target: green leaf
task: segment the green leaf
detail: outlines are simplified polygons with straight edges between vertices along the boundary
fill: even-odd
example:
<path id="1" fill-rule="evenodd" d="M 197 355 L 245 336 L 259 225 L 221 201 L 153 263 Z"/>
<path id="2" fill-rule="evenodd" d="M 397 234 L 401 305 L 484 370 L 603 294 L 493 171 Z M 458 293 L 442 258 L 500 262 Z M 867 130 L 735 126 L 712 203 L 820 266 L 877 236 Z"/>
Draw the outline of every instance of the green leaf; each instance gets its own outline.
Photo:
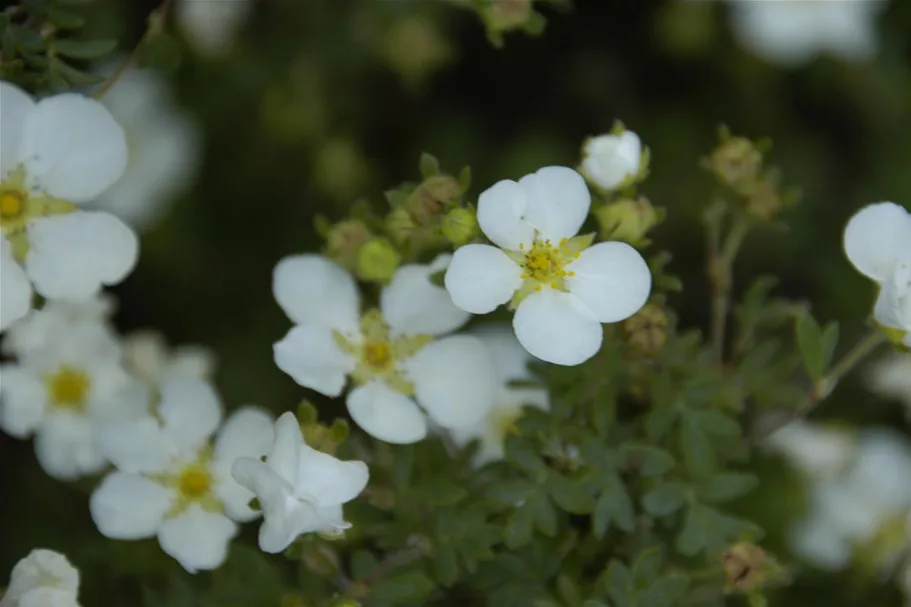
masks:
<path id="1" fill-rule="evenodd" d="M 706 434 L 720 438 L 735 438 L 741 435 L 741 428 L 739 423 L 731 417 L 720 411 L 714 410 L 701 410 L 690 413 Z"/>
<path id="2" fill-rule="evenodd" d="M 677 607 L 685 595 L 690 585 L 690 580 L 685 575 L 679 574 L 671 574 L 661 578 L 638 595 L 639 607 Z"/>
<path id="3" fill-rule="evenodd" d="M 695 476 L 707 476 L 715 466 L 715 456 L 709 439 L 694 412 L 688 412 L 683 418 L 680 428 L 680 440 L 686 466 Z"/>
<path id="4" fill-rule="evenodd" d="M 54 48 L 58 54 L 75 59 L 97 59 L 111 53 L 117 46 L 117 39 L 98 39 L 96 40 L 58 40 L 54 42 Z"/>
<path id="5" fill-rule="evenodd" d="M 701 481 L 697 488 L 697 492 L 702 499 L 708 502 L 723 502 L 738 498 L 748 493 L 757 487 L 760 480 L 752 474 L 731 472 L 725 472 L 713 475 Z"/>
<path id="6" fill-rule="evenodd" d="M 437 543 L 433 557 L 433 570 L 436 580 L 442 585 L 448 587 L 452 586 L 458 579 L 459 571 L 457 554 L 455 549 L 449 543 Z"/>
<path id="7" fill-rule="evenodd" d="M 697 503 L 691 505 L 687 511 L 681 530 L 676 541 L 676 548 L 678 552 L 686 556 L 694 556 L 706 547 L 708 540 L 708 534 L 705 520 L 707 517 L 704 506 Z"/>
<path id="8" fill-rule="evenodd" d="M 534 521 L 534 514 L 530 508 L 524 506 L 514 511 L 506 526 L 504 541 L 509 548 L 514 550 L 528 544 L 531 540 L 533 535 Z"/>
<path id="9" fill-rule="evenodd" d="M 71 66 L 56 57 L 50 60 L 50 72 L 58 74 L 68 82 L 75 85 L 97 84 L 103 80 L 100 76 L 82 71 Z"/>
<path id="10" fill-rule="evenodd" d="M 547 487 L 551 497 L 561 509 L 572 514 L 588 514 L 594 511 L 595 501 L 587 485 L 579 479 L 572 479 L 553 472 L 548 478 Z"/>
<path id="11" fill-rule="evenodd" d="M 805 310 L 797 316 L 795 326 L 797 343 L 806 369 L 810 377 L 814 380 L 819 380 L 824 375 L 826 363 L 824 359 L 824 348 L 822 330 L 809 311 Z"/>
<path id="12" fill-rule="evenodd" d="M 422 177 L 426 179 L 440 174 L 440 165 L 438 159 L 429 153 L 424 152 L 421 156 L 419 166 Z"/>
<path id="13" fill-rule="evenodd" d="M 679 553 L 686 556 L 693 556 L 702 551 L 713 553 L 719 552 L 732 542 L 753 535 L 758 539 L 762 531 L 755 525 L 744 520 L 729 516 L 695 501 L 690 504 L 681 530 L 676 541 L 676 548 Z"/>
<path id="14" fill-rule="evenodd" d="M 52 7 L 48 13 L 48 20 L 58 29 L 78 29 L 84 26 L 85 22 L 85 18 L 81 14 L 68 10 Z"/>
<path id="15" fill-rule="evenodd" d="M 357 550 L 351 555 L 350 562 L 350 567 L 352 575 L 355 580 L 362 580 L 368 577 L 375 570 L 378 565 L 378 560 L 372 553 L 366 550 Z"/>
<path id="16" fill-rule="evenodd" d="M 618 607 L 631 607 L 634 603 L 634 584 L 632 575 L 628 568 L 622 563 L 618 561 L 611 561 L 605 574 L 606 591 L 611 600 L 615 602 Z"/>
<path id="17" fill-rule="evenodd" d="M 410 604 L 419 604 L 426 600 L 433 592 L 436 586 L 427 576 L 416 572 L 405 572 L 397 574 L 393 574 L 376 582 L 372 587 L 371 596 L 372 600 Z"/>
<path id="18" fill-rule="evenodd" d="M 498 506 L 511 508 L 524 501 L 536 490 L 536 485 L 524 479 L 512 479 L 496 483 L 487 488 L 486 495 Z"/>
<path id="19" fill-rule="evenodd" d="M 658 486 L 645 493 L 642 498 L 642 505 L 645 511 L 652 516 L 661 517 L 667 516 L 679 510 L 685 504 L 686 496 L 686 490 L 685 486 L 677 482 L 670 482 Z"/>
<path id="20" fill-rule="evenodd" d="M 561 574 L 557 579 L 556 585 L 558 594 L 565 604 L 572 606 L 578 605 L 582 602 L 581 595 L 578 585 L 571 577 L 565 574 Z"/>
<path id="21" fill-rule="evenodd" d="M 505 459 L 509 462 L 514 464 L 532 476 L 536 476 L 546 471 L 546 466 L 528 440 L 518 436 L 507 436 L 505 443 Z"/>
<path id="22" fill-rule="evenodd" d="M 635 513 L 633 503 L 621 478 L 616 474 L 610 474 L 595 505 L 592 520 L 593 532 L 596 538 L 602 538 L 612 523 L 624 531 L 631 532 L 635 525 Z"/>
<path id="23" fill-rule="evenodd" d="M 679 410 L 676 405 L 671 405 L 654 408 L 650 411 L 645 420 L 646 432 L 650 440 L 654 441 L 658 441 L 662 439 L 669 433 L 677 419 L 679 414 Z"/>
<path id="24" fill-rule="evenodd" d="M 182 54 L 180 44 L 175 37 L 166 31 L 162 31 L 153 36 L 147 38 L 142 43 L 138 51 L 137 62 L 140 67 L 154 68 L 165 73 L 172 73 L 178 69 L 182 61 Z"/>
<path id="25" fill-rule="evenodd" d="M 649 585 L 657 577 L 663 561 L 661 549 L 658 546 L 644 550 L 640 553 L 633 565 L 633 575 L 636 587 L 643 587 Z"/>
<path id="26" fill-rule="evenodd" d="M 544 492 L 538 491 L 531 495 L 524 507 L 532 510 L 537 528 L 544 534 L 549 537 L 554 537 L 557 532 L 557 512 L 551 501 Z"/>
<path id="27" fill-rule="evenodd" d="M 437 477 L 427 481 L 424 481 L 412 492 L 412 496 L 423 502 L 438 506 L 448 506 L 455 505 L 467 496 L 467 490 L 463 487 L 457 484 L 448 478 L 442 477 Z"/>
<path id="28" fill-rule="evenodd" d="M 674 466 L 674 458 L 667 452 L 651 445 L 636 443 L 626 443 L 620 447 L 620 454 L 627 459 L 627 464 L 629 467 L 639 471 L 642 476 L 655 476 L 664 474 Z"/>

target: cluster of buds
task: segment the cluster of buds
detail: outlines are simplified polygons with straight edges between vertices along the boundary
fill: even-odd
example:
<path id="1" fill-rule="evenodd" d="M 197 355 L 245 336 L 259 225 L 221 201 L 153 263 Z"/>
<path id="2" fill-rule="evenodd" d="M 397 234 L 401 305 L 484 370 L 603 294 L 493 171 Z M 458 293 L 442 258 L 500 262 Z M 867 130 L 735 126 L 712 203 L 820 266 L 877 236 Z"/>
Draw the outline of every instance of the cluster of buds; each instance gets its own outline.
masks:
<path id="1" fill-rule="evenodd" d="M 623 328 L 627 342 L 634 352 L 646 356 L 654 356 L 662 349 L 668 339 L 670 328 L 670 319 L 661 305 L 656 302 L 649 302 L 634 315 L 622 323 Z"/>
<path id="2" fill-rule="evenodd" d="M 636 199 L 622 199 L 595 209 L 594 214 L 598 222 L 602 238 L 606 240 L 615 240 L 625 242 L 635 247 L 640 248 L 646 247 L 651 242 L 647 237 L 648 233 L 656 226 L 662 222 L 666 214 L 665 209 L 654 207 L 647 198 L 641 196 Z"/>
<path id="3" fill-rule="evenodd" d="M 749 217 L 766 222 L 773 221 L 786 208 L 796 202 L 797 197 L 795 192 L 782 192 L 780 174 L 775 170 L 766 167 L 764 163 L 764 153 L 770 145 L 766 141 L 755 142 L 744 137 L 733 135 L 723 128 L 720 133 L 720 141 L 713 151 L 703 161 L 703 166 L 713 174 L 719 183 L 736 196 L 743 210 Z"/>
<path id="4" fill-rule="evenodd" d="M 296 414 L 306 444 L 314 449 L 330 455 L 335 455 L 337 449 L 347 438 L 349 434 L 349 427 L 346 421 L 341 419 L 336 419 L 328 426 L 319 422 L 317 409 L 311 402 L 304 400 L 297 408 Z"/>
<path id="5" fill-rule="evenodd" d="M 724 574 L 726 593 L 747 595 L 751 604 L 763 604 L 763 591 L 767 589 L 786 582 L 788 577 L 787 573 L 772 556 L 767 553 L 759 546 L 747 541 L 741 541 L 725 550 L 721 556 L 721 564 Z"/>

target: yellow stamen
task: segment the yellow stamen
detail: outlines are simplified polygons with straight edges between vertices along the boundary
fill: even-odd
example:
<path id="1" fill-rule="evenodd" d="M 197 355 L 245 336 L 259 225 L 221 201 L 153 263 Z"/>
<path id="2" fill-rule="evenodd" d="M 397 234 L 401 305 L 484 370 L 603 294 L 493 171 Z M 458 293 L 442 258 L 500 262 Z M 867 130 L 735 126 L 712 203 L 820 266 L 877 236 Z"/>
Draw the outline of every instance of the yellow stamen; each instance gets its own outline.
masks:
<path id="1" fill-rule="evenodd" d="M 0 220 L 5 219 L 12 219 L 21 215 L 24 210 L 25 195 L 15 190 L 0 192 Z"/>
<path id="2" fill-rule="evenodd" d="M 212 478 L 208 469 L 204 466 L 200 464 L 192 464 L 183 469 L 177 480 L 177 486 L 182 498 L 188 501 L 193 501 L 201 499 L 205 497 L 211 492 L 212 482 Z"/>
<path id="3" fill-rule="evenodd" d="M 47 377 L 46 384 L 51 405 L 60 408 L 81 411 L 85 410 L 90 386 L 90 381 L 85 372 L 63 365 L 57 372 Z"/>

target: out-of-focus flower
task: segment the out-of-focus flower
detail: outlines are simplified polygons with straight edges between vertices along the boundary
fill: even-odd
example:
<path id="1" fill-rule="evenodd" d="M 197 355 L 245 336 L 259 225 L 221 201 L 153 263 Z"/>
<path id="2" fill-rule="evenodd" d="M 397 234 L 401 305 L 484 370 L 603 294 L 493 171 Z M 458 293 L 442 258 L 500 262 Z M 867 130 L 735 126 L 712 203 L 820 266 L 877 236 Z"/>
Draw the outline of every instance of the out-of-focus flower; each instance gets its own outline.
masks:
<path id="1" fill-rule="evenodd" d="M 232 48 L 238 32 L 253 10 L 251 0 L 177 0 L 175 8 L 176 17 L 188 41 L 198 53 L 211 57 L 216 58 L 226 55 Z"/>
<path id="2" fill-rule="evenodd" d="M 217 394 L 207 382 L 189 377 L 171 376 L 164 380 L 158 391 L 160 399 L 153 416 L 112 422 L 101 428 L 99 439 L 102 451 L 117 469 L 108 474 L 92 495 L 90 502 L 92 518 L 102 534 L 112 539 L 133 540 L 156 536 L 163 550 L 190 572 L 215 569 L 225 561 L 229 543 L 238 531 L 236 523 L 255 519 L 259 514 L 247 506 L 254 496 L 231 477 L 231 465 L 240 457 L 259 457 L 266 454 L 273 440 L 272 419 L 266 412 L 249 407 L 239 409 L 219 428 L 222 417 L 221 406 Z M 213 446 L 209 438 L 218 430 Z"/>
<path id="3" fill-rule="evenodd" d="M 91 341 L 93 349 L 108 351 L 113 356 L 119 355 L 120 349 L 119 339 L 109 319 L 116 306 L 115 298 L 106 293 L 101 293 L 91 298 L 77 303 L 62 301 L 48 301 L 40 310 L 36 310 L 26 319 L 16 323 L 5 333 L 2 345 L 2 352 L 10 356 L 24 358 L 52 350 L 56 340 L 68 340 L 78 334 L 82 340 Z"/>
<path id="4" fill-rule="evenodd" d="M 8 587 L 0 600 L 0 607 L 78 607 L 79 573 L 62 554 L 46 549 L 35 549 L 26 557 L 18 562 L 12 570 Z"/>
<path id="5" fill-rule="evenodd" d="M 446 291 L 430 282 L 430 275 L 446 268 L 450 257 L 441 255 L 431 265 L 408 265 L 400 267 L 380 295 L 380 309 L 360 314 L 360 299 L 355 282 L 340 266 L 320 256 L 300 255 L 283 259 L 274 270 L 273 289 L 277 302 L 296 325 L 274 348 L 276 364 L 299 384 L 331 397 L 340 396 L 350 375 L 355 385 L 347 397 L 347 407 L 354 421 L 368 433 L 390 443 L 413 443 L 427 436 L 426 413 L 444 428 L 471 426 L 483 417 L 493 402 L 495 382 L 487 349 L 476 337 L 462 335 L 439 338 L 463 325 L 471 316 L 453 305 Z"/>
<path id="6" fill-rule="evenodd" d="M 155 331 L 145 330 L 132 333 L 122 340 L 125 366 L 132 375 L 150 386 L 156 386 L 168 377 L 173 375 L 201 379 L 211 379 L 215 369 L 215 357 L 209 350 L 201 346 L 182 346 L 170 349 L 161 334 Z"/>
<path id="7" fill-rule="evenodd" d="M 730 3 L 732 25 L 739 42 L 752 52 L 771 62 L 791 66 L 802 64 L 822 53 L 830 53 L 842 59 L 854 61 L 867 59 L 874 55 L 878 48 L 877 15 L 887 3 L 881 0 L 755 0 L 746 2 L 738 1 Z"/>
<path id="8" fill-rule="evenodd" d="M 908 414 L 911 415 L 911 354 L 896 354 L 874 365 L 868 382 L 871 389 L 881 395 L 897 399 L 903 403 L 908 409 Z"/>
<path id="9" fill-rule="evenodd" d="M 591 181 L 597 188 L 608 191 L 616 189 L 629 182 L 639 175 L 642 156 L 642 147 L 640 139 L 635 132 L 623 129 L 621 132 L 602 135 L 588 139 L 583 147 L 582 175 Z"/>
<path id="10" fill-rule="evenodd" d="M 546 410 L 550 407 L 547 388 L 530 386 L 513 386 L 512 382 L 530 382 L 532 377 L 527 368 L 531 358 L 507 325 L 493 327 L 485 327 L 474 332 L 489 350 L 499 386 L 493 405 L 485 417 L 473 426 L 454 430 L 450 434 L 457 445 L 464 445 L 473 440 L 479 440 L 479 448 L 475 455 L 474 464 L 479 467 L 489 462 L 504 459 L 504 443 L 506 436 L 515 431 L 515 423 L 521 417 L 523 408 L 528 406 Z"/>
<path id="11" fill-rule="evenodd" d="M 249 457 L 240 458 L 234 463 L 233 472 L 235 480 L 256 495 L 262 508 L 264 520 L 259 532 L 259 543 L 262 550 L 271 553 L 282 552 L 302 533 L 337 533 L 351 527 L 343 518 L 342 505 L 356 498 L 366 486 L 369 476 L 367 466 L 361 461 L 343 461 L 305 445 L 298 420 L 290 413 L 285 413 L 276 421 L 274 433 L 275 439 L 266 461 Z"/>
<path id="12" fill-rule="evenodd" d="M 0 279 L 4 302 L 10 304 L 10 311 L 4 312 L 2 330 L 23 314 L 25 299 L 31 300 L 30 286 L 46 299 L 82 301 L 98 293 L 102 286 L 120 283 L 134 267 L 138 253 L 138 241 L 133 231 L 110 213 L 83 210 L 79 208 L 100 195 L 120 178 L 126 165 L 127 154 L 124 133 L 105 107 L 98 101 L 78 94 L 68 93 L 48 97 L 37 102 L 16 86 L 0 80 L 0 126 L 3 136 L 0 146 L 0 231 L 5 241 L 0 256 L 4 270 Z M 22 272 L 13 268 L 12 257 L 29 279 L 24 281 Z"/>
<path id="13" fill-rule="evenodd" d="M 606 242 L 591 246 L 592 236 L 576 236 L 589 212 L 591 197 L 583 178 L 576 172 L 566 167 L 547 167 L 518 181 L 502 180 L 481 194 L 478 204 L 478 220 L 482 231 L 497 246 L 470 244 L 457 249 L 445 276 L 445 285 L 456 306 L 475 314 L 485 314 L 508 302 L 516 311 L 512 323 L 518 340 L 531 354 L 544 361 L 564 365 L 577 365 L 592 357 L 600 348 L 602 341 L 602 324 L 622 321 L 638 311 L 647 301 L 651 288 L 651 274 L 646 262 L 636 250 L 626 243 Z"/>
<path id="14" fill-rule="evenodd" d="M 859 437 L 856 460 L 844 474 L 822 478 L 810 485 L 811 508 L 809 514 L 791 530 L 790 542 L 795 552 L 819 567 L 837 570 L 847 565 L 858 547 L 872 540 L 882 525 L 897 517 L 904 519 L 911 508 L 911 477 L 906 473 L 911 467 L 911 444 L 902 436 L 891 430 L 872 429 L 862 431 Z"/>
<path id="15" fill-rule="evenodd" d="M 196 171 L 199 142 L 196 126 L 187 113 L 181 111 L 171 98 L 167 81 L 157 73 L 147 70 L 133 70 L 120 77 L 115 85 L 105 94 L 102 101 L 125 131 L 128 148 L 128 160 L 125 172 L 119 180 L 99 197 L 92 206 L 112 213 L 137 229 L 149 228 L 166 212 L 167 203 L 185 191 Z M 198 2 L 198 4 L 213 4 L 213 2 Z"/>
<path id="16" fill-rule="evenodd" d="M 907 347 L 911 347 L 911 214 L 901 206 L 890 202 L 884 202 L 869 205 L 855 214 L 848 223 L 844 236 L 844 247 L 848 258 L 858 271 L 877 283 L 881 289 L 873 313 L 876 323 L 899 334 L 897 339 Z"/>
<path id="17" fill-rule="evenodd" d="M 844 471 L 857 455 L 857 439 L 849 431 L 818 425 L 798 419 L 769 436 L 765 444 L 770 450 L 781 453 L 792 466 L 810 478 L 823 478 L 832 477 Z"/>
<path id="18" fill-rule="evenodd" d="M 0 366 L 0 428 L 13 436 L 24 438 L 35 435 L 35 451 L 42 468 L 52 477 L 68 480 L 99 472 L 107 463 L 97 444 L 97 433 L 101 425 L 111 419 L 138 414 L 129 397 L 130 379 L 121 363 L 119 350 L 105 331 L 88 321 L 70 325 L 47 341 L 46 347 L 27 351 L 17 362 Z M 50 308 L 42 314 L 52 315 L 58 313 Z"/>

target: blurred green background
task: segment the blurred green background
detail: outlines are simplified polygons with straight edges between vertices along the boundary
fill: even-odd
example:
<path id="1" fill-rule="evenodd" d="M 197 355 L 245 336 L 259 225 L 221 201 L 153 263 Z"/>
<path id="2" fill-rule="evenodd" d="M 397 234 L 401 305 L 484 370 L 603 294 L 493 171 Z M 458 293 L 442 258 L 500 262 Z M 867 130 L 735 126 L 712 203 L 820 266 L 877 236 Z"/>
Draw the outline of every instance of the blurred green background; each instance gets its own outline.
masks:
<path id="1" fill-rule="evenodd" d="M 846 344 L 861 333 L 874 296 L 872 284 L 851 269 L 841 250 L 841 232 L 848 217 L 868 201 L 891 200 L 908 206 L 911 194 L 911 2 L 893 0 L 879 18 L 881 51 L 874 61 L 849 64 L 824 55 L 801 67 L 781 69 L 741 49 L 728 26 L 726 3 L 578 0 L 571 6 L 540 6 L 549 23 L 542 37 L 509 34 L 502 50 L 492 47 L 476 14 L 452 4 L 429 0 L 268 0 L 256 3 L 230 54 L 218 60 L 199 57 L 188 46 L 173 78 L 180 103 L 197 118 L 204 132 L 203 159 L 195 185 L 175 203 L 165 219 L 144 233 L 139 269 L 119 288 L 118 327 L 160 329 L 171 342 L 209 345 L 219 358 L 217 382 L 229 407 L 254 402 L 278 412 L 292 407 L 306 394 L 272 362 L 271 346 L 290 326 L 271 296 L 271 269 L 282 256 L 319 248 L 312 221 L 316 213 L 341 220 L 354 200 L 366 197 L 382 209 L 384 190 L 416 178 L 419 153 L 432 152 L 451 173 L 469 164 L 473 172 L 472 198 L 498 179 L 518 177 L 547 164 L 577 165 L 582 139 L 606 131 L 619 118 L 652 149 L 652 174 L 642 189 L 656 205 L 666 207 L 670 217 L 655 236 L 655 246 L 673 252 L 672 271 L 684 278 L 685 290 L 670 300 L 687 326 L 705 326 L 708 310 L 700 213 L 714 192 L 711 177 L 699 168 L 699 159 L 713 147 L 719 123 L 749 137 L 771 136 L 775 143 L 770 158 L 804 194 L 802 203 L 786 215 L 791 229 L 752 234 L 738 265 L 738 284 L 765 272 L 781 276 L 783 294 L 811 301 L 817 318 L 841 320 Z M 54 483 L 38 469 L 29 443 L 0 438 L 0 572 L 5 572 L 34 545 L 64 550 L 86 571 L 84 606 L 140 605 L 137 582 L 122 573 L 151 560 L 162 577 L 190 578 L 158 553 L 154 542 L 134 545 L 106 541 L 94 530 L 86 506 L 88 488 Z M 891 607 L 901 603 L 892 585 L 854 575 L 825 575 L 807 570 L 772 605 Z M 770 547 L 782 550 L 786 518 L 799 514 L 798 483 L 774 462 L 765 462 L 767 483 L 752 497 L 749 512 L 770 530 Z M 826 406 L 821 415 L 864 425 L 886 423 L 907 431 L 899 405 L 875 400 L 855 376 Z M 157 4 L 143 0 L 96 1 L 97 29 L 120 38 L 126 51 L 141 37 L 146 14 Z M 234 544 L 232 562 L 246 557 Z"/>

